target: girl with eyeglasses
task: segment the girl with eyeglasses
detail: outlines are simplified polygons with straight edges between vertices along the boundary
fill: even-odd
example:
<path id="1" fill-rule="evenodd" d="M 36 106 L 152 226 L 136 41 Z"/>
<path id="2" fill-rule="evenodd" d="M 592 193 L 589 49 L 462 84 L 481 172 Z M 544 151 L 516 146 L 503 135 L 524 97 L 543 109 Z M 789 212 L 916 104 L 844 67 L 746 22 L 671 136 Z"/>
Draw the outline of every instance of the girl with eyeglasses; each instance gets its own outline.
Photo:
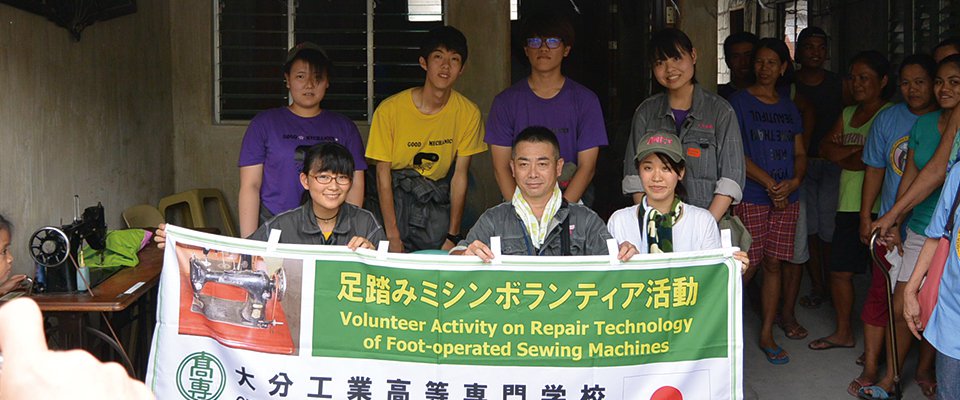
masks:
<path id="1" fill-rule="evenodd" d="M 527 78 L 519 81 L 496 96 L 487 121 L 484 141 L 490 145 L 496 181 L 504 199 L 509 201 L 513 196 L 516 184 L 510 170 L 511 148 L 517 135 L 528 126 L 543 126 L 555 133 L 560 144 L 560 155 L 564 162 L 564 170 L 559 180 L 564 199 L 570 202 L 582 201 L 589 206 L 592 195 L 587 191 L 595 172 L 599 148 L 608 144 L 603 117 L 598 98 L 591 90 L 562 74 L 562 61 L 569 56 L 574 44 L 574 28 L 565 18 L 553 15 L 535 15 L 523 22 L 523 50 L 530 63 L 531 73 Z"/>
<path id="2" fill-rule="evenodd" d="M 345 146 L 331 142 L 321 142 L 306 150 L 302 169 L 299 175 L 300 186 L 305 190 L 303 194 L 304 201 L 300 207 L 281 213 L 270 219 L 248 237 L 248 239 L 266 241 L 272 229 L 281 230 L 280 243 L 346 246 L 353 250 L 360 248 L 374 249 L 377 243 L 386 239 L 384 231 L 371 212 L 346 202 L 348 194 L 355 183 L 353 179 L 354 163 L 351 153 Z M 155 234 L 155 240 L 162 246 L 166 238 L 163 224 Z"/>

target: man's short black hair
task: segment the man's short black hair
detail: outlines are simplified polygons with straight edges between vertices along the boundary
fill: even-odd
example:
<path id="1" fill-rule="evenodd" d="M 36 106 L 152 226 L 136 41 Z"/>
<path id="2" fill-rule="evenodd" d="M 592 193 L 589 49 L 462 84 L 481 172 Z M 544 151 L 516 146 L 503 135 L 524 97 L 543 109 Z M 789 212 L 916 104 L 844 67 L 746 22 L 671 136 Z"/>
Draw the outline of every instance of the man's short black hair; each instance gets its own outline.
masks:
<path id="1" fill-rule="evenodd" d="M 523 19 L 521 32 L 524 45 L 527 38 L 538 37 L 556 37 L 561 39 L 565 46 L 573 46 L 575 39 L 575 31 L 573 26 L 569 20 L 561 14 L 553 12 L 551 13 L 542 13 L 532 15 Z"/>
<path id="2" fill-rule="evenodd" d="M 467 40 L 463 33 L 454 27 L 448 26 L 442 26 L 430 30 L 420 45 L 420 56 L 425 59 L 429 59 L 430 54 L 434 51 L 442 48 L 452 52 L 458 53 L 462 57 L 461 65 L 465 65 L 468 57 L 468 51 Z"/>
<path id="3" fill-rule="evenodd" d="M 816 26 L 809 26 L 803 29 L 798 35 L 796 43 L 798 47 L 802 46 L 803 42 L 809 39 L 818 37 L 824 40 L 825 43 L 828 43 L 829 38 L 825 31 L 821 28 Z"/>
<path id="4" fill-rule="evenodd" d="M 741 31 L 728 36 L 724 41 L 723 48 L 725 58 L 729 57 L 730 54 L 734 45 L 742 43 L 749 43 L 756 47 L 759 40 L 758 36 L 749 31 Z"/>
<path id="5" fill-rule="evenodd" d="M 512 147 L 512 154 L 511 158 L 515 157 L 515 151 L 518 144 L 522 142 L 539 143 L 547 142 L 551 144 L 554 150 L 554 155 L 557 160 L 560 156 L 560 149 L 559 142 L 555 134 L 548 128 L 541 126 L 529 126 L 521 131 L 514 140 Z"/>

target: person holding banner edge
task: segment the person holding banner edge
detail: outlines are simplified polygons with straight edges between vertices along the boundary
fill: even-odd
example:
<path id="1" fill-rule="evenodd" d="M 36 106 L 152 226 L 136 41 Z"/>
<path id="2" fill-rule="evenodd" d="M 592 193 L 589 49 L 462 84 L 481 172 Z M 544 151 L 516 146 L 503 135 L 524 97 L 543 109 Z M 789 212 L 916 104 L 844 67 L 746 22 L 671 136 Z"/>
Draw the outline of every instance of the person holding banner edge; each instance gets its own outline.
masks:
<path id="1" fill-rule="evenodd" d="M 641 138 L 636 149 L 636 161 L 640 179 L 644 187 L 649 189 L 638 204 L 615 211 L 608 221 L 609 232 L 619 242 L 629 242 L 636 246 L 640 254 L 709 250 L 722 248 L 719 229 L 716 221 L 708 210 L 683 202 L 686 192 L 681 181 L 686 173 L 685 162 L 679 138 L 674 133 L 656 132 Z M 733 257 L 744 264 L 741 273 L 745 272 L 750 262 L 745 251 L 736 251 Z"/>
<path id="2" fill-rule="evenodd" d="M 386 240 L 383 228 L 376 220 L 371 212 L 345 202 L 353 184 L 354 160 L 349 150 L 342 145 L 332 142 L 322 142 L 311 147 L 306 151 L 300 178 L 301 185 L 305 190 L 303 204 L 298 208 L 279 214 L 268 221 L 247 238 L 266 242 L 272 229 L 281 230 L 280 243 L 326 245 L 346 245 L 352 250 L 359 248 L 374 249 L 379 241 Z M 166 240 L 165 225 L 161 225 L 156 232 L 154 239 L 162 249 Z"/>
<path id="3" fill-rule="evenodd" d="M 608 255 L 606 240 L 613 238 L 598 215 L 583 205 L 567 202 L 563 198 L 557 182 L 562 170 L 564 161 L 559 154 L 559 143 L 554 133 L 545 127 L 531 126 L 520 132 L 513 143 L 510 167 L 517 186 L 511 201 L 504 202 L 484 212 L 464 239 L 449 252 L 453 255 L 474 255 L 488 263 L 496 257 L 490 248 L 490 237 L 501 236 L 502 254 L 509 255 L 557 256 L 564 255 Z M 625 261 L 639 253 L 634 245 L 623 241 L 619 246 L 618 259 Z"/>

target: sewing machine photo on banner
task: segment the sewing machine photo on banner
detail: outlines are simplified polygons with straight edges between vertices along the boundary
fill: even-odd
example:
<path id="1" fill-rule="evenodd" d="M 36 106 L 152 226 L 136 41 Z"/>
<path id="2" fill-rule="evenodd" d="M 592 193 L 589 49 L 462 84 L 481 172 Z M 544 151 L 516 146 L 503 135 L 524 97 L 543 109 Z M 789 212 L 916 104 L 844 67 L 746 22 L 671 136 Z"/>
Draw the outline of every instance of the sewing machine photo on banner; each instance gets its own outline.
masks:
<path id="1" fill-rule="evenodd" d="M 298 337 L 300 300 L 299 293 L 289 293 L 287 288 L 299 288 L 302 262 L 298 260 L 268 259 L 262 257 L 216 251 L 178 244 L 176 250 L 180 273 L 180 304 L 179 333 L 210 337 L 227 346 L 256 351 L 281 354 L 296 354 L 298 346 L 293 339 Z"/>

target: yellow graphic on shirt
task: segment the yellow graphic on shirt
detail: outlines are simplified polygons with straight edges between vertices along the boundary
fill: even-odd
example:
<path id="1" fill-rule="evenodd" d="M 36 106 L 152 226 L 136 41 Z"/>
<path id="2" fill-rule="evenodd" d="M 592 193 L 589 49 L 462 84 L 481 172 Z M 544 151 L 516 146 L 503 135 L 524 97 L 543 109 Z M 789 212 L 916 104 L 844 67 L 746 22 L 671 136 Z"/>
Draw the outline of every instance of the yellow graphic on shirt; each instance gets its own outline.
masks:
<path id="1" fill-rule="evenodd" d="M 889 156 L 889 164 L 898 176 L 902 176 L 907 162 L 909 135 L 901 138 L 895 142 L 890 151 Z"/>

